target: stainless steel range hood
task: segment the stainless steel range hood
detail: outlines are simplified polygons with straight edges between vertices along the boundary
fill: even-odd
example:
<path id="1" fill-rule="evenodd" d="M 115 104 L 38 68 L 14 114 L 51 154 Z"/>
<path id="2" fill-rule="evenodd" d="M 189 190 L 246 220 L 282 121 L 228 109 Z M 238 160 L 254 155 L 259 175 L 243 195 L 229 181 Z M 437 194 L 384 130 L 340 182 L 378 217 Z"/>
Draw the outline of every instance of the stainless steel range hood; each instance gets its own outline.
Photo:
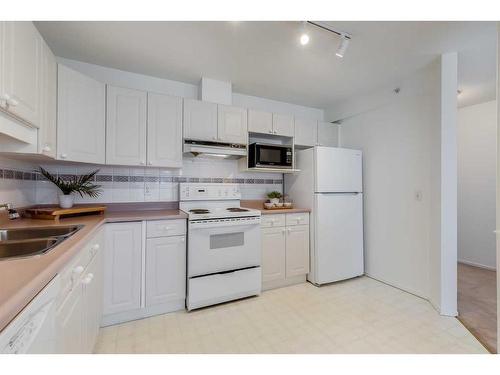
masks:
<path id="1" fill-rule="evenodd" d="M 244 145 L 227 143 L 211 142 L 198 141 L 186 140 L 184 144 L 184 153 L 190 153 L 197 157 L 217 158 L 234 159 L 238 159 L 247 155 L 246 146 Z"/>

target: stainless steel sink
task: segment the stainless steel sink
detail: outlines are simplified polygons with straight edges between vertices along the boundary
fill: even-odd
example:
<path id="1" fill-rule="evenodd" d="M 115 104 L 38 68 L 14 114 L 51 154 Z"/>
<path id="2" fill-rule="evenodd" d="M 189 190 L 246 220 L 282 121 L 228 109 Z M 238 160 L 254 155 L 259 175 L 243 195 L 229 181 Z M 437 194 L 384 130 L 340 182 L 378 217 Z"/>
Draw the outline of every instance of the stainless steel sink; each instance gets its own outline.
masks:
<path id="1" fill-rule="evenodd" d="M 4 241 L 0 242 L 0 259 L 31 256 L 42 254 L 48 251 L 58 244 L 62 241 L 62 239 L 56 238 L 46 238 L 44 239 L 35 239 L 19 241 Z"/>
<path id="2" fill-rule="evenodd" d="M 0 260 L 12 258 L 33 256 L 42 254 L 47 252 L 71 236 L 83 227 L 82 225 L 75 225 L 71 226 L 36 227 L 28 228 L 0 229 Z"/>
<path id="3" fill-rule="evenodd" d="M 8 229 L 0 229 L 0 241 L 22 240 L 33 239 L 38 239 L 52 237 L 66 237 L 70 236 L 79 230 L 83 226 L 78 226 L 67 226 L 45 227 L 22 228 Z"/>

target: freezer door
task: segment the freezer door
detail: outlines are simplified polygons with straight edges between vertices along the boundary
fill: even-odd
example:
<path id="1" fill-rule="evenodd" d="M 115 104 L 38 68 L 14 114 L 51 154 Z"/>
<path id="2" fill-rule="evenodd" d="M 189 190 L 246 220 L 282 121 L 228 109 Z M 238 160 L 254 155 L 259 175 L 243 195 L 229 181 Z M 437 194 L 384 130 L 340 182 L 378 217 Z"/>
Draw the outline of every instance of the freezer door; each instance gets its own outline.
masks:
<path id="1" fill-rule="evenodd" d="M 316 180 L 315 187 L 315 192 L 362 192 L 362 152 L 359 150 L 354 150 L 341 148 L 327 147 L 315 147 L 315 160 L 316 164 L 315 179 Z"/>
<path id="2" fill-rule="evenodd" d="M 316 218 L 315 227 L 315 245 L 314 258 L 312 262 L 315 269 L 315 283 L 322 284 L 346 279 L 362 275 L 364 271 L 363 240 L 363 210 L 362 205 L 363 197 L 362 193 L 335 193 L 333 194 L 315 194 L 315 205 Z"/>

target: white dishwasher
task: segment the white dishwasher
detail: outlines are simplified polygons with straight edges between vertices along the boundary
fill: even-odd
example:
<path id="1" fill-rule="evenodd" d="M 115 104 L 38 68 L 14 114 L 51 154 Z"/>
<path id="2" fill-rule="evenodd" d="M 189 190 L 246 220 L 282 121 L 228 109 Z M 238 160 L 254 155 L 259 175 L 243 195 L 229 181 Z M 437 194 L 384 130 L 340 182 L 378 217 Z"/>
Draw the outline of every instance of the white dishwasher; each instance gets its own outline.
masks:
<path id="1" fill-rule="evenodd" d="M 0 334 L 0 354 L 46 354 L 55 353 L 55 300 L 60 290 L 60 277 L 57 275 L 39 293 L 9 324 Z"/>

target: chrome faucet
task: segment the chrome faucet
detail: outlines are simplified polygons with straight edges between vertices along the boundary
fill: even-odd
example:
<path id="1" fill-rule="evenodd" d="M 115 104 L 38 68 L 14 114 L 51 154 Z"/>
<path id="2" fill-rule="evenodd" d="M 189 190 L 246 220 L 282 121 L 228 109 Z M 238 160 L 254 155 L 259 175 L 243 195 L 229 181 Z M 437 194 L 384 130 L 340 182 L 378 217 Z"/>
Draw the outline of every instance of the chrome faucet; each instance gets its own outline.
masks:
<path id="1" fill-rule="evenodd" d="M 3 203 L 5 204 L 0 204 L 0 209 L 3 208 L 8 211 L 8 217 L 11 221 L 12 220 L 20 218 L 20 216 L 18 212 L 14 209 L 12 204 L 10 203 Z"/>

